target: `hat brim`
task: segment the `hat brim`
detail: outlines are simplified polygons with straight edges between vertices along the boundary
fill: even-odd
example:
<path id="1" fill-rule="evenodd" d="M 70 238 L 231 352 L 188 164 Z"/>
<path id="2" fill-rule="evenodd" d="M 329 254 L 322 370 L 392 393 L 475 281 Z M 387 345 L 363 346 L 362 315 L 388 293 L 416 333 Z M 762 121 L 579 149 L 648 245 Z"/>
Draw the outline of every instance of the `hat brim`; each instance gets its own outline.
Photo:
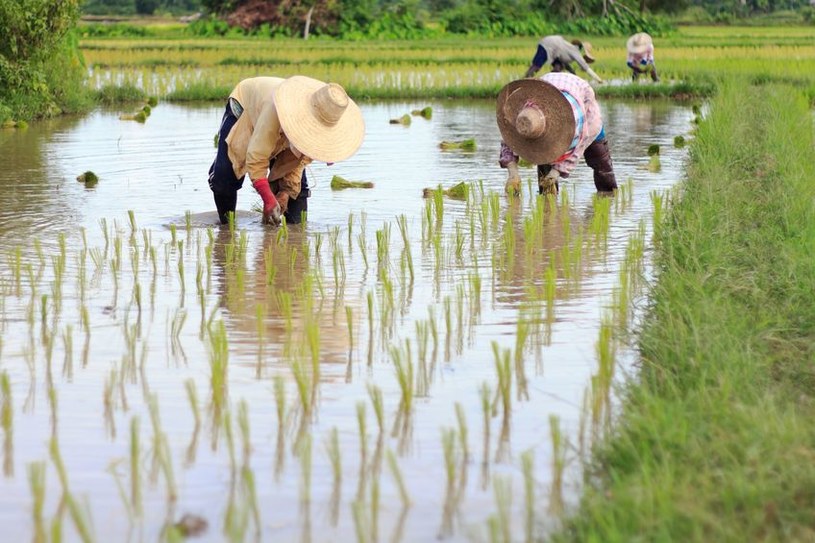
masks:
<path id="1" fill-rule="evenodd" d="M 502 88 L 498 96 L 496 114 L 497 123 L 504 142 L 520 157 L 529 162 L 536 164 L 551 164 L 568 150 L 575 134 L 576 124 L 571 104 L 556 87 L 539 79 L 524 79 L 511 82 Z M 515 127 L 515 122 L 520 111 L 530 102 L 541 109 L 546 121 L 546 128 L 541 136 L 534 138 L 528 138 L 518 133 Z"/>
<path id="2" fill-rule="evenodd" d="M 594 63 L 596 59 L 593 55 L 592 50 L 592 45 L 588 42 L 582 42 L 583 48 L 583 56 L 584 60 L 588 63 Z"/>
<path id="3" fill-rule="evenodd" d="M 349 98 L 348 105 L 336 124 L 328 125 L 318 119 L 312 109 L 310 97 L 327 83 L 305 76 L 293 76 L 288 78 L 276 89 L 274 100 L 281 127 L 287 138 L 302 154 L 314 160 L 325 162 L 339 162 L 352 156 L 360 148 L 365 132 L 364 121 L 360 110 L 354 101 Z"/>

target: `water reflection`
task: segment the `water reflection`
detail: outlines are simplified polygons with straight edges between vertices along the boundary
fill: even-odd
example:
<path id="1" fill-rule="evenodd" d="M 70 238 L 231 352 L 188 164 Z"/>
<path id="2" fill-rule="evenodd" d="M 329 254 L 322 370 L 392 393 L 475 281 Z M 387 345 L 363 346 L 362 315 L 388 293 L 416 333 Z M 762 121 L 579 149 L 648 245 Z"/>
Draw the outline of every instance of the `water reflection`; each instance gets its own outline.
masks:
<path id="1" fill-rule="evenodd" d="M 7 266 L 0 271 L 1 370 L 7 373 L 15 406 L 14 433 L 4 432 L 4 467 L 13 459 L 13 475 L 0 480 L 0 516 L 10 541 L 31 539 L 32 527 L 14 520 L 28 515 L 30 493 L 22 466 L 50 458 L 46 443 L 58 437 L 73 490 L 87 499 L 102 538 L 134 529 L 152 541 L 186 511 L 207 518 L 212 539 L 236 529 L 255 537 L 254 507 L 261 511 L 260 538 L 277 540 L 381 538 L 464 540 L 523 518 L 522 503 L 505 499 L 523 485 L 520 455 L 531 454 L 533 488 L 557 487 L 565 504 L 574 501 L 575 462 L 558 472 L 548 416 L 553 415 L 572 445 L 579 439 L 584 395 L 598 374 L 596 353 L 602 314 L 619 280 L 629 238 L 650 220 L 650 193 L 670 187 L 681 177 L 683 153 L 669 146 L 674 135 L 687 131 L 690 111 L 667 104 L 604 104 L 617 172 L 627 191 L 613 200 L 595 200 L 590 168 L 579 166 L 555 203 L 530 194 L 509 204 L 501 193 L 506 172 L 497 167 L 498 135 L 490 102 L 433 102 L 433 120 L 415 119 L 408 129 L 387 121 L 427 103 L 364 104 L 369 134 L 360 152 L 345 164 L 312 166 L 314 189 L 308 225 L 286 231 L 263 229 L 251 207 L 255 195 L 242 191 L 236 232 L 216 226 L 206 175 L 219 108 L 159 105 L 144 125 L 119 121 L 116 112 L 101 111 L 58 129 L 3 134 L 3 149 L 38 148 L 39 158 L 16 163 L 0 180 L 14 194 L 13 180 L 56 172 L 65 205 L 46 207 L 41 195 L 15 199 L 1 211 L 0 251 Z M 123 481 L 135 468 L 125 467 L 134 420 L 141 420 L 143 446 L 170 452 L 155 484 L 145 482 L 142 517 L 132 520 L 107 467 L 115 461 Z M 472 200 L 431 202 L 422 199 L 422 187 L 475 181 Z M 373 190 L 331 192 L 326 181 L 334 174 L 376 182 Z M 663 144 L 661 173 L 641 170 L 648 143 Z M 440 152 L 439 141 L 472 138 L 478 143 L 474 153 Z M 72 179 L 87 168 L 99 173 L 100 183 L 90 191 Z M 538 491 L 539 521 L 546 506 L 559 505 Z M 59 484 L 49 463 L 48 486 Z M 178 488 L 171 493 L 164 480 L 175 479 Z M 49 519 L 58 505 L 49 502 Z"/>

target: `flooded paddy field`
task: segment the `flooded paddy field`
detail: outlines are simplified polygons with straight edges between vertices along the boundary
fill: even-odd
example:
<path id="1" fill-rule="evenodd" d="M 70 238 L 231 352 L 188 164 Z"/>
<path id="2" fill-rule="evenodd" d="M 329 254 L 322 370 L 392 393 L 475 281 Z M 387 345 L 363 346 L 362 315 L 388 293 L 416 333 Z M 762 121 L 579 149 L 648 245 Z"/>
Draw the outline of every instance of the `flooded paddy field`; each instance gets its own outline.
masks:
<path id="1" fill-rule="evenodd" d="M 0 131 L 0 148 L 8 163 L 0 175 L 5 204 L 0 210 L 0 417 L 3 440 L 0 515 L 8 541 L 22 541 L 61 526 L 65 540 L 134 541 L 177 540 L 198 518 L 205 521 L 200 540 L 346 541 L 525 540 L 553 526 L 560 512 L 578 499 L 582 460 L 609 420 L 610 387 L 633 367 L 624 332 L 634 317 L 637 295 L 649 273 L 649 244 L 663 195 L 682 177 L 684 150 L 673 148 L 673 136 L 689 134 L 692 110 L 667 103 L 604 103 L 603 107 L 620 189 L 615 198 L 596 198 L 590 169 L 581 162 L 555 201 L 532 194 L 534 169 L 521 169 L 530 182 L 520 200 L 503 196 L 505 173 L 497 164 L 499 141 L 492 101 L 362 104 L 368 134 L 358 154 L 340 165 L 313 164 L 308 171 L 312 192 L 307 226 L 263 228 L 253 207 L 260 200 L 247 184 L 239 193 L 235 229 L 217 226 L 206 175 L 223 106 L 157 106 L 144 124 L 119 120 L 119 109 L 39 124 L 24 131 Z M 422 197 L 422 188 L 468 182 L 468 198 Z M 373 189 L 330 190 L 331 176 L 375 183 Z M 433 107 L 432 120 L 414 117 L 408 127 L 388 122 L 427 104 Z M 439 150 L 441 141 L 476 140 L 475 151 Z M 661 145 L 660 168 L 649 167 L 648 145 Z M 86 169 L 99 175 L 95 186 L 75 180 Z"/>

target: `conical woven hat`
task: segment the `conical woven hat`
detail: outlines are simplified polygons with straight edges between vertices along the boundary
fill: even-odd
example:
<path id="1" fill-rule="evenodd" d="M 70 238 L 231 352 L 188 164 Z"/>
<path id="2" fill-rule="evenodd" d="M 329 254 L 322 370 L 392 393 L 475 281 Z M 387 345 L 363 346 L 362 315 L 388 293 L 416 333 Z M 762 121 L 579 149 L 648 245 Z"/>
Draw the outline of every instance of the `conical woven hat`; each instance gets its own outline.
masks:
<path id="1" fill-rule="evenodd" d="M 576 124 L 571 104 L 556 87 L 539 79 L 521 79 L 510 83 L 501 89 L 498 96 L 496 113 L 497 123 L 504 142 L 519 156 L 525 160 L 535 164 L 550 164 L 566 152 L 574 139 Z"/>
<path id="2" fill-rule="evenodd" d="M 327 83 L 304 76 L 293 76 L 286 79 L 276 90 L 274 100 L 281 126 L 290 143 L 306 156 L 314 160 L 325 162 L 339 162 L 352 156 L 359 148 L 364 137 L 365 127 L 360 109 L 347 95 L 343 87 L 335 83 Z"/>

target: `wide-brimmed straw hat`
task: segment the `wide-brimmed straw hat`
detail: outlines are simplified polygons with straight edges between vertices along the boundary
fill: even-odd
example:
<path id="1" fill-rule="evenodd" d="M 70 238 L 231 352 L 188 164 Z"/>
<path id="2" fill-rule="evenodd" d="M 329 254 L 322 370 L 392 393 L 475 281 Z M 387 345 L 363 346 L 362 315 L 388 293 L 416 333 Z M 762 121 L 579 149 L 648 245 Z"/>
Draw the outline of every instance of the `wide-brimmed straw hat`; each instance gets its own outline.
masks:
<path id="1" fill-rule="evenodd" d="M 558 88 L 539 79 L 522 79 L 511 82 L 502 88 L 498 96 L 496 113 L 498 126 L 504 141 L 516 154 L 525 160 L 535 164 L 550 164 L 565 153 L 569 148 L 575 136 L 576 123 L 571 105 Z"/>
<path id="2" fill-rule="evenodd" d="M 334 83 L 327 83 L 305 76 L 293 76 L 286 79 L 275 91 L 275 104 L 282 129 L 291 144 L 306 156 L 314 160 L 325 162 L 337 162 L 347 159 L 355 153 L 361 145 L 365 131 L 364 121 L 359 107 L 348 96 L 341 85 Z"/>
<path id="3" fill-rule="evenodd" d="M 592 46 L 590 42 L 580 40 L 576 39 L 572 39 L 571 43 L 579 48 L 584 59 L 588 64 L 594 63 L 596 59 L 593 55 L 592 50 Z"/>
<path id="4" fill-rule="evenodd" d="M 628 53 L 635 54 L 641 54 L 646 52 L 652 45 L 652 39 L 650 35 L 644 32 L 640 32 L 631 36 L 628 40 L 626 45 Z"/>

